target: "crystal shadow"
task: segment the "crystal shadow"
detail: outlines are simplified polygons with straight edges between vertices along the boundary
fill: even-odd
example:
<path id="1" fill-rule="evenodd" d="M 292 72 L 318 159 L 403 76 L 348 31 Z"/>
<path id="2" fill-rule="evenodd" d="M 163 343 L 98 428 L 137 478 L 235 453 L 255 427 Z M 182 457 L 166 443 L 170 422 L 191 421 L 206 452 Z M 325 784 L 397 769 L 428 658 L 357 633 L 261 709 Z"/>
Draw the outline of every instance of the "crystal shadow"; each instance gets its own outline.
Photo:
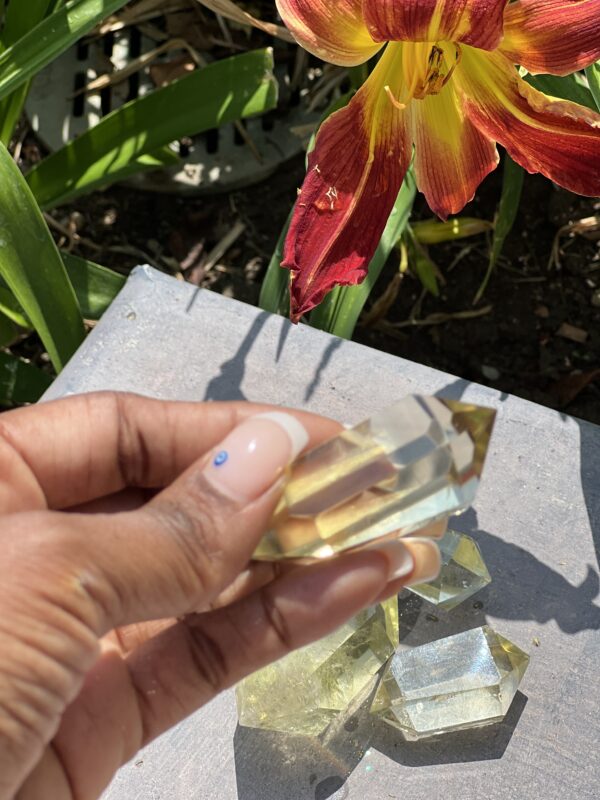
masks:
<path id="1" fill-rule="evenodd" d="M 527 697 L 518 691 L 504 720 L 497 724 L 471 730 L 448 733 L 442 736 L 416 742 L 403 741 L 401 736 L 382 720 L 377 722 L 370 746 L 401 765 L 409 767 L 422 767 L 455 763 L 463 763 L 499 759 L 503 757 L 517 725 L 527 703 Z"/>
<path id="2" fill-rule="evenodd" d="M 361 698 L 362 702 L 337 719 L 320 738 L 294 736 L 276 732 L 238 726 L 234 736 L 234 753 L 238 800 L 325 800 L 337 792 L 339 800 L 347 797 L 345 786 L 346 780 L 360 762 L 370 745 L 377 720 L 368 712 L 375 689 L 373 684 L 366 699 Z"/>

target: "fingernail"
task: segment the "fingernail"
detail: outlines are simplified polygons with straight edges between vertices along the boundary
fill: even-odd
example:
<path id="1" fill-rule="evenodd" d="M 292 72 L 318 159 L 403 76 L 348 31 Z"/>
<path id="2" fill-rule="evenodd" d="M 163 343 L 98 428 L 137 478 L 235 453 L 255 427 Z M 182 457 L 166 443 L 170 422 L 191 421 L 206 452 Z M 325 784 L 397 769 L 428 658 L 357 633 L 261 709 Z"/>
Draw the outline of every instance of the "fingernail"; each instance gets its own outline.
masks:
<path id="1" fill-rule="evenodd" d="M 378 545 L 372 548 L 386 557 L 389 565 L 388 581 L 392 581 L 408 575 L 415 569 L 415 563 L 412 555 L 408 548 L 401 542 L 397 540 L 392 540 Z"/>
<path id="2" fill-rule="evenodd" d="M 408 586 L 435 580 L 439 575 L 441 564 L 441 556 L 439 548 L 435 542 L 431 540 L 408 539 L 406 545 L 411 551 L 415 566 L 414 571 L 407 583 Z"/>
<path id="3" fill-rule="evenodd" d="M 296 418 L 283 412 L 268 412 L 250 418 L 234 429 L 214 451 L 204 473 L 205 479 L 220 492 L 241 503 L 256 500 L 273 485 L 285 468 L 305 448 L 309 438 L 305 429 Z"/>

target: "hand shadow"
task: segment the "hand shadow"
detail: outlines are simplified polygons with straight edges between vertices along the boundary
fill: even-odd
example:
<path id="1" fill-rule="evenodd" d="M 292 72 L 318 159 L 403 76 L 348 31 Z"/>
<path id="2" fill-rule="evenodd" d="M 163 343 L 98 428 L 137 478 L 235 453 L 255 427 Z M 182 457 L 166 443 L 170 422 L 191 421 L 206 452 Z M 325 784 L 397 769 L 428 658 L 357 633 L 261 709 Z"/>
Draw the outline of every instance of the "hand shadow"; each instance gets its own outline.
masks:
<path id="1" fill-rule="evenodd" d="M 600 629 L 600 607 L 593 603 L 600 590 L 600 581 L 597 573 L 589 564 L 587 576 L 579 586 L 573 586 L 564 577 L 523 548 L 490 533 L 479 529 L 475 509 L 470 509 L 452 522 L 452 528 L 472 536 L 479 545 L 492 576 L 492 583 L 477 594 L 477 600 L 492 611 L 494 617 L 505 619 L 534 620 L 544 624 L 553 618 L 563 632 L 573 634 L 586 629 L 595 630 Z"/>

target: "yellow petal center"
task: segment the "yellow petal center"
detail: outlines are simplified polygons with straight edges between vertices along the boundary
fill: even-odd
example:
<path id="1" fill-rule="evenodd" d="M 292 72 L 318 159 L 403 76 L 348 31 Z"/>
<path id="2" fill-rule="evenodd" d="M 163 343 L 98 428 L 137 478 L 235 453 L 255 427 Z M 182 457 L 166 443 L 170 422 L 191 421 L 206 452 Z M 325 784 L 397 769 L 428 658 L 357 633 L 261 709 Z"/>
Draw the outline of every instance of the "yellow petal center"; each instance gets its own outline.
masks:
<path id="1" fill-rule="evenodd" d="M 449 81 L 461 58 L 460 45 L 447 42 L 402 42 L 388 45 L 396 49 L 392 70 L 394 74 L 393 80 L 384 88 L 391 102 L 402 111 L 412 100 L 421 100 L 430 95 L 439 94 Z M 392 83 L 396 85 L 400 84 L 400 90 L 397 95 L 392 88 Z"/>

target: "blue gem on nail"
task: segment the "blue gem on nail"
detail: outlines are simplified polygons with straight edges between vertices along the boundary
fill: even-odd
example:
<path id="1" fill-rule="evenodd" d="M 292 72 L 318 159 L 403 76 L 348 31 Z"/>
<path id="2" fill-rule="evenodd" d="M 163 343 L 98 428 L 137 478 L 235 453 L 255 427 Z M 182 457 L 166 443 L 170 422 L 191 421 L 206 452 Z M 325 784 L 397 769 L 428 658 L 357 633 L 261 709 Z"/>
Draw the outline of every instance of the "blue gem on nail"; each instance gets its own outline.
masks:
<path id="1" fill-rule="evenodd" d="M 214 460 L 214 466 L 219 467 L 223 465 L 227 461 L 229 457 L 227 451 L 220 451 L 216 456 Z"/>

